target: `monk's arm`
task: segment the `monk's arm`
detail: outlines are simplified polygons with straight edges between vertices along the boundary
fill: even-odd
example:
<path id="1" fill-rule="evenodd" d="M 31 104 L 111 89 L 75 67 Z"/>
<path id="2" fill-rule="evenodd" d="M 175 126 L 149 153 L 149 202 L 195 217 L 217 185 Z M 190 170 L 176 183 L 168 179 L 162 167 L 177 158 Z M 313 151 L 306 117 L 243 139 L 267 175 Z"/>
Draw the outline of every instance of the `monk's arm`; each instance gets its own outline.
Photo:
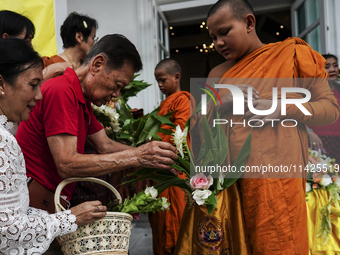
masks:
<path id="1" fill-rule="evenodd" d="M 299 79 L 300 87 L 310 90 L 311 96 L 311 100 L 303 105 L 312 115 L 306 115 L 294 105 L 289 105 L 287 108 L 287 114 L 286 118 L 294 119 L 301 123 L 317 126 L 320 125 L 328 125 L 333 123 L 339 118 L 339 107 L 336 99 L 330 89 L 327 80 L 328 75 L 325 69 L 325 60 L 320 54 L 303 45 L 296 46 L 296 61 L 295 65 L 297 68 L 297 76 L 304 79 Z"/>
<path id="2" fill-rule="evenodd" d="M 301 123 L 308 125 L 318 126 L 323 125 L 328 125 L 334 123 L 338 119 L 339 115 L 339 107 L 336 99 L 333 94 L 330 90 L 328 84 L 316 84 L 316 86 L 312 86 L 310 90 L 312 98 L 309 102 L 302 104 L 307 110 L 312 115 L 306 115 L 295 105 L 291 105 L 287 106 L 287 114 L 286 118 L 294 119 Z"/>

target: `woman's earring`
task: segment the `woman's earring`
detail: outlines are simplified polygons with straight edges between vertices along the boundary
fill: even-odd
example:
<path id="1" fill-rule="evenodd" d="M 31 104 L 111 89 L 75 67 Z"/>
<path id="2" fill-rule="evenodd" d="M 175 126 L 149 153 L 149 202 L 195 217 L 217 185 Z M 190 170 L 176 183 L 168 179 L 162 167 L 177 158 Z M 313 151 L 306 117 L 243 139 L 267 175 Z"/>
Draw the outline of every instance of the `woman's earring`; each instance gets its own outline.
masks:
<path id="1" fill-rule="evenodd" d="M 1 93 L 1 94 L 3 97 L 5 93 L 4 92 L 3 90 Z"/>

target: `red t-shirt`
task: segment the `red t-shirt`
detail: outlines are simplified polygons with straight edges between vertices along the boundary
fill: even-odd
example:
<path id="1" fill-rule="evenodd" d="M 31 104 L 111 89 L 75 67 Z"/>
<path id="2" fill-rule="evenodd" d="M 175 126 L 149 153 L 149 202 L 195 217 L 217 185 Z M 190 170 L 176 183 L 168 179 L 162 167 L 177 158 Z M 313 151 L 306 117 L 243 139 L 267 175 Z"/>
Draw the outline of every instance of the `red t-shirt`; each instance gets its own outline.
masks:
<path id="1" fill-rule="evenodd" d="M 79 80 L 73 69 L 67 68 L 64 74 L 55 78 L 46 81 L 41 87 L 43 96 L 43 100 L 38 102 L 36 106 L 31 113 L 29 120 L 20 123 L 17 133 L 16 138 L 24 154 L 27 171 L 27 176 L 35 179 L 39 182 L 46 188 L 54 192 L 59 183 L 63 180 L 59 175 L 47 142 L 47 137 L 65 133 L 77 136 L 77 152 L 83 154 L 87 135 L 95 133 L 99 131 L 103 128 L 93 114 L 91 103 L 85 100 Z M 62 194 L 70 198 L 72 192 L 76 184 L 76 182 L 68 185 L 63 189 Z"/>

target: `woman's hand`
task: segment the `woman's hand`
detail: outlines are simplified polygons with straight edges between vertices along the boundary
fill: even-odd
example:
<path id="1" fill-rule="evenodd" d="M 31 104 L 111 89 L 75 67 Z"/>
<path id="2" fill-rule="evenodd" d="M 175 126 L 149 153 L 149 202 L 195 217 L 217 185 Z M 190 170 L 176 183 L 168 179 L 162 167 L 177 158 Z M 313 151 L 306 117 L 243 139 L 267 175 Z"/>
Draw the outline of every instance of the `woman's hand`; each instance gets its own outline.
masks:
<path id="1" fill-rule="evenodd" d="M 307 132 L 309 143 L 309 147 L 313 149 L 313 150 L 317 150 L 321 149 L 323 152 L 323 145 L 322 141 L 318 135 L 314 132 L 311 130 Z"/>
<path id="2" fill-rule="evenodd" d="M 103 205 L 102 204 L 101 202 L 97 200 L 98 201 L 93 201 L 85 202 L 76 206 L 71 208 L 71 213 L 75 215 L 77 219 L 76 220 L 76 224 L 79 226 L 84 225 L 89 223 L 103 218 L 106 214 L 107 207 Z"/>

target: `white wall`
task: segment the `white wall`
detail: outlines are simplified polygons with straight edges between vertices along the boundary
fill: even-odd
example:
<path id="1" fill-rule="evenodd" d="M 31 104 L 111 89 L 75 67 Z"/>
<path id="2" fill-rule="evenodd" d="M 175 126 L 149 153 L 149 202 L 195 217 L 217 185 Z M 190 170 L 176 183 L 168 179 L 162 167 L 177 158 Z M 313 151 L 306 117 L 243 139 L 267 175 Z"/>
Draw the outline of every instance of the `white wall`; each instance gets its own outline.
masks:
<path id="1" fill-rule="evenodd" d="M 339 17 L 340 9 L 340 1 L 338 0 L 326 0 L 325 4 L 326 8 L 325 12 L 327 25 L 328 29 L 327 30 L 327 37 L 328 43 L 327 41 L 328 46 L 327 53 L 333 54 L 339 57 L 340 57 L 340 15 Z"/>
<path id="2" fill-rule="evenodd" d="M 140 92 L 138 96 L 133 98 L 129 101 L 129 105 L 133 108 L 143 108 L 146 114 L 151 111 L 159 105 L 156 93 L 158 89 L 153 74 L 154 67 L 157 62 L 155 45 L 154 40 L 154 27 L 155 25 L 153 15 L 153 0 L 64 0 L 55 0 L 55 9 L 56 9 L 58 36 L 60 32 L 60 26 L 69 13 L 75 11 L 81 14 L 85 14 L 97 20 L 99 26 L 96 34 L 99 38 L 107 34 L 119 33 L 124 35 L 135 45 L 141 56 L 144 66 L 138 79 L 142 79 L 153 85 L 144 91 Z M 58 49 L 58 53 L 63 52 L 61 40 L 57 41 Z"/>

